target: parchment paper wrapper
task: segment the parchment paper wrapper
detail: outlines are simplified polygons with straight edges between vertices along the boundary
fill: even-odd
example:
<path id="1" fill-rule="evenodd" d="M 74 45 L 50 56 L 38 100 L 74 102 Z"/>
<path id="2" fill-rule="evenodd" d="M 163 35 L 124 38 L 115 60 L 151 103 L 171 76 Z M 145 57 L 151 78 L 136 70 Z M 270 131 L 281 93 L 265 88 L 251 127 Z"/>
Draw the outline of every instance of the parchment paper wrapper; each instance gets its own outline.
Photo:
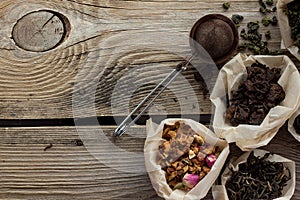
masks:
<path id="1" fill-rule="evenodd" d="M 250 56 L 248 57 L 244 54 L 238 54 L 221 69 L 211 95 L 210 98 L 215 106 L 215 109 L 213 123 L 214 132 L 221 138 L 225 138 L 230 143 L 235 142 L 238 147 L 244 151 L 248 151 L 268 144 L 275 135 L 280 127 L 286 122 L 299 107 L 300 89 L 300 76 L 298 71 L 293 62 L 286 56 Z M 281 76 L 278 82 L 283 88 L 286 94 L 285 99 L 277 106 L 271 109 L 263 121 L 260 125 L 254 125 L 240 124 L 239 126 L 235 127 L 225 121 L 225 117 L 224 117 L 227 107 L 226 93 L 231 100 L 231 91 L 237 89 L 240 83 L 240 81 L 246 74 L 246 66 L 251 66 L 256 60 L 263 64 L 265 64 L 272 69 L 274 67 L 282 69 Z"/>
<path id="2" fill-rule="evenodd" d="M 289 26 L 289 22 L 288 17 L 283 11 L 285 7 L 286 9 L 286 4 L 287 4 L 293 1 L 294 0 L 278 0 L 276 7 L 277 7 L 278 23 L 279 23 L 281 35 L 283 43 L 282 48 L 287 48 L 291 53 L 293 55 L 299 60 L 300 60 L 300 55 L 298 51 L 300 49 L 294 45 L 294 42 L 292 38 L 291 37 L 291 27 Z"/>
<path id="3" fill-rule="evenodd" d="M 168 200 L 198 200 L 206 196 L 211 187 L 219 175 L 229 153 L 229 146 L 227 142 L 216 137 L 214 133 L 203 125 L 192 120 L 188 119 L 167 119 L 162 121 L 160 125 L 154 124 L 151 119 L 147 121 L 146 130 L 147 128 L 147 137 L 145 143 L 144 151 L 146 168 L 151 181 L 153 187 L 159 196 L 164 198 Z M 169 186 L 165 178 L 165 172 L 161 168 L 161 167 L 158 163 L 158 151 L 159 145 L 163 142 L 162 135 L 164 124 L 173 124 L 177 121 L 181 121 L 190 126 L 193 130 L 204 138 L 205 142 L 214 145 L 218 145 L 222 149 L 223 149 L 220 155 L 208 174 L 191 190 L 187 192 L 178 189 L 173 191 Z"/>
<path id="4" fill-rule="evenodd" d="M 232 172 L 230 171 L 229 167 L 231 167 L 236 172 L 239 168 L 239 164 L 244 163 L 246 162 L 248 157 L 250 154 L 250 152 L 246 152 L 240 157 L 235 161 L 230 163 L 229 166 L 224 171 L 221 178 L 221 184 L 223 185 L 217 185 L 212 187 L 213 198 L 216 200 L 229 200 L 225 186 L 226 182 L 230 177 Z M 290 170 L 292 179 L 288 181 L 286 186 L 283 189 L 282 193 L 282 197 L 280 197 L 273 200 L 288 200 L 293 196 L 296 185 L 296 183 L 295 162 L 291 160 L 285 158 L 275 154 L 269 156 L 268 160 L 276 162 L 282 162 L 284 166 L 288 168 Z M 254 155 L 257 156 L 261 157 L 268 153 L 267 151 L 261 150 L 256 149 L 255 151 L 254 149 Z"/>
<path id="5" fill-rule="evenodd" d="M 293 115 L 289 120 L 288 123 L 288 130 L 294 137 L 294 138 L 300 142 L 300 134 L 296 132 L 296 131 L 293 125 L 294 125 L 295 120 L 300 114 L 300 107 Z"/>

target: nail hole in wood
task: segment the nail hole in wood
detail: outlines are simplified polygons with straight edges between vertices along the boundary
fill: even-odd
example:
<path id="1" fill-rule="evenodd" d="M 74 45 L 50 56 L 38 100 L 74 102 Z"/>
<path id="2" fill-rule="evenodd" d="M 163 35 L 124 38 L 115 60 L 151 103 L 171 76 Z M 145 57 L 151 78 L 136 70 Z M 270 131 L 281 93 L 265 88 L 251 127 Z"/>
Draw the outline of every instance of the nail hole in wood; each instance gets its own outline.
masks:
<path id="1" fill-rule="evenodd" d="M 42 52 L 50 50 L 55 48 L 61 44 L 68 36 L 70 32 L 70 24 L 68 19 L 63 15 L 59 13 L 53 11 L 45 10 L 41 10 L 39 11 L 35 11 L 27 14 L 18 20 L 13 28 L 12 33 L 12 37 L 16 44 L 16 45 L 25 50 L 29 51 L 38 52 Z"/>

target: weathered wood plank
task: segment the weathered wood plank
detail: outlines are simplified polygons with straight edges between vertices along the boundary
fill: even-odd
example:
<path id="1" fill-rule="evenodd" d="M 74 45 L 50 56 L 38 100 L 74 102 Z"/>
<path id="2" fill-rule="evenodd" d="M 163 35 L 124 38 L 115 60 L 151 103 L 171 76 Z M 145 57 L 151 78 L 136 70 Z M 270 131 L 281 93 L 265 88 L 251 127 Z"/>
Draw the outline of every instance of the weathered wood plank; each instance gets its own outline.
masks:
<path id="1" fill-rule="evenodd" d="M 246 26 L 247 22 L 263 18 L 258 11 L 259 6 L 257 0 L 241 1 L 231 1 L 231 8 L 226 12 L 222 7 L 223 1 L 197 1 L 193 0 L 175 1 L 103 1 L 83 1 L 79 0 L 57 1 L 37 1 L 3 0 L 0 4 L 0 39 L 0 119 L 12 119 L 69 118 L 73 117 L 72 102 L 74 95 L 79 94 L 83 99 L 78 103 L 79 115 L 84 116 L 90 116 L 125 115 L 129 102 L 129 107 L 134 107 L 151 89 L 149 84 L 160 80 L 189 53 L 189 32 L 193 25 L 200 17 L 210 13 L 221 13 L 229 17 L 233 14 L 242 14 L 245 18 L 241 25 L 240 29 Z M 42 52 L 30 52 L 17 47 L 11 37 L 13 27 L 22 16 L 38 10 L 49 10 L 57 12 L 63 15 L 69 20 L 71 29 L 67 38 L 63 43 L 53 50 Z M 156 106 L 150 112 L 160 114 L 200 113 L 191 105 L 196 103 L 203 115 L 211 112 L 211 104 L 199 88 L 199 83 L 194 80 L 192 71 L 184 73 L 183 79 L 187 80 L 186 84 L 178 80 L 173 85 L 178 94 L 172 95 L 170 91 L 163 94 L 161 98 L 156 101 Z M 120 78 L 124 77 L 126 73 L 134 74 L 124 86 L 123 90 L 130 88 L 127 84 L 138 78 L 137 83 L 142 84 L 130 101 L 119 93 L 114 95 L 113 91 Z M 278 49 L 280 45 L 280 37 L 279 26 L 274 27 L 262 27 L 261 30 L 271 29 L 272 37 L 269 43 L 271 49 Z M 117 104 L 125 108 L 112 112 L 111 108 L 112 98 L 116 98 Z M 88 99 L 95 94 L 95 111 L 91 108 Z M 194 102 L 190 89 L 196 94 L 198 99 Z M 178 98 L 182 101 L 184 105 L 178 106 Z M 183 97 L 188 97 L 186 101 Z M 184 107 L 183 111 L 179 107 Z"/>
<path id="2" fill-rule="evenodd" d="M 88 136 L 80 138 L 74 127 L 54 127 L 50 129 L 46 127 L 39 128 L 0 128 L 0 199 L 48 199 L 160 199 L 152 188 L 151 183 L 146 173 L 137 173 L 141 169 L 145 170 L 143 157 L 138 155 L 143 155 L 143 148 L 145 136 L 145 129 L 142 127 L 134 127 L 127 133 L 114 141 L 110 136 L 115 127 L 101 127 L 104 132 L 103 138 L 106 137 L 110 142 L 97 144 L 99 135 L 92 134 L 98 127 L 87 127 L 83 128 L 78 132 L 85 131 Z M 292 159 L 297 163 L 297 185 L 300 184 L 300 160 L 298 155 L 300 150 L 300 145 L 286 130 L 284 126 L 268 146 L 262 148 Z M 107 160 L 103 160 L 91 153 L 90 148 L 95 144 L 97 155 L 107 154 L 107 148 L 112 153 L 107 156 Z M 231 153 L 229 159 L 235 156 L 239 156 L 242 152 L 235 146 L 231 144 Z M 134 153 L 137 155 L 137 159 L 124 159 L 121 149 L 129 154 Z M 137 168 L 136 173 L 127 171 L 122 171 L 126 165 Z M 300 199 L 300 191 L 297 186 L 293 200 Z M 77 146 L 75 140 L 83 139 L 85 146 Z M 119 168 L 114 168 L 113 163 L 117 162 L 120 157 Z M 211 193 L 204 199 L 212 199 Z M 52 147 L 44 150 L 51 143 Z M 135 160 L 134 164 L 131 160 Z"/>

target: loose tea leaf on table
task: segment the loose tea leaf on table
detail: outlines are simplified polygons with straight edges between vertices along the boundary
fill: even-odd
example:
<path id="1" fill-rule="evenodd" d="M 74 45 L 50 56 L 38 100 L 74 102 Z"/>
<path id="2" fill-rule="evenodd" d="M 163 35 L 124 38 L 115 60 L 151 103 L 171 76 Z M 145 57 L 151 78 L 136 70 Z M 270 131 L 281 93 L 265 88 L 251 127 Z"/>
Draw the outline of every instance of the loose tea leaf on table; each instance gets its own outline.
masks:
<path id="1" fill-rule="evenodd" d="M 273 24 L 271 25 L 276 26 L 278 22 L 278 20 L 276 16 L 272 16 L 274 17 L 272 19 L 268 17 L 264 17 L 261 22 L 263 22 L 261 23 L 265 26 L 268 26 L 269 24 Z"/>
<path id="2" fill-rule="evenodd" d="M 274 12 L 276 12 L 277 8 L 276 10 L 276 7 L 271 8 L 267 8 L 267 4 L 269 6 L 273 6 L 274 4 L 273 0 L 267 0 L 264 2 L 263 0 L 259 0 L 259 3 L 260 7 L 259 11 L 264 14 Z"/>
<path id="3" fill-rule="evenodd" d="M 269 30 L 266 32 L 265 33 L 265 38 L 269 40 L 270 38 L 271 40 L 271 34 Z"/>
<path id="4" fill-rule="evenodd" d="M 270 110 L 272 108 L 278 105 L 285 97 L 285 93 L 282 87 L 277 83 L 281 75 L 281 69 L 277 68 L 270 68 L 258 62 L 257 62 L 246 68 L 247 72 L 247 78 L 241 82 L 237 90 L 233 90 L 231 99 L 227 109 L 225 115 L 226 120 L 230 122 L 232 126 L 237 126 L 241 124 L 259 125 L 264 119 Z"/>
<path id="5" fill-rule="evenodd" d="M 238 50 L 245 50 L 247 49 L 258 55 L 278 55 L 282 53 L 278 50 L 269 50 L 268 46 L 268 42 L 263 40 L 262 35 L 262 34 L 258 31 L 260 27 L 258 21 L 256 22 L 249 22 L 247 25 L 247 30 L 248 28 L 247 32 L 246 29 L 242 29 L 240 33 L 241 38 L 242 38 L 247 42 L 239 44 Z M 267 19 L 272 21 L 268 22 L 268 23 L 277 24 L 277 18 L 269 19 L 269 18 Z M 269 33 L 266 37 L 266 39 L 270 39 L 271 38 L 271 34 L 269 31 Z"/>
<path id="6" fill-rule="evenodd" d="M 246 163 L 239 164 L 239 171 L 232 171 L 232 175 L 225 185 L 229 199 L 232 200 L 271 200 L 282 196 L 282 191 L 286 184 L 291 178 L 290 170 L 286 167 L 280 162 L 272 162 L 266 159 L 272 154 L 268 153 L 261 157 L 256 157 L 253 152 L 251 152 Z"/>
<path id="7" fill-rule="evenodd" d="M 278 24 L 278 20 L 276 16 L 277 15 L 270 16 L 266 16 L 267 13 L 273 13 L 277 10 L 276 6 L 272 8 L 269 6 L 273 6 L 274 3 L 273 0 L 259 0 L 258 2 L 260 6 L 260 7 L 259 11 L 264 15 L 262 19 L 256 21 L 252 21 L 247 24 L 247 32 L 245 28 L 241 29 L 240 36 L 246 41 L 244 42 L 239 44 L 239 45 L 238 49 L 241 51 L 248 50 L 257 55 L 278 55 L 283 54 L 278 50 L 270 50 L 268 47 L 268 43 L 266 40 L 271 40 L 271 34 L 270 30 L 266 35 L 265 33 L 265 40 L 263 40 L 263 36 L 259 31 L 259 21 L 266 27 L 270 25 L 275 26 Z"/>
<path id="8" fill-rule="evenodd" d="M 224 9 L 228 10 L 230 7 L 230 2 L 224 2 L 222 6 L 223 6 Z"/>
<path id="9" fill-rule="evenodd" d="M 244 17 L 243 16 L 238 14 L 234 14 L 234 16 L 233 14 L 231 18 L 232 20 L 235 24 L 239 24 L 242 20 L 243 22 Z"/>

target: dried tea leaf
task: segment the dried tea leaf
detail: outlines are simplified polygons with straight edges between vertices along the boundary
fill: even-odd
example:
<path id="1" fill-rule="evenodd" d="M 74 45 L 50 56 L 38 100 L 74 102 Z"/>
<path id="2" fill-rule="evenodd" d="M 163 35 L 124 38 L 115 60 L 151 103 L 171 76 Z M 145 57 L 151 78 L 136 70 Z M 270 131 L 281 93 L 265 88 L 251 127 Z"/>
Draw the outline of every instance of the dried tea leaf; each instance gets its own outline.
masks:
<path id="1" fill-rule="evenodd" d="M 222 6 L 223 6 L 224 9 L 228 10 L 230 7 L 230 2 L 224 2 Z"/>
<path id="2" fill-rule="evenodd" d="M 284 167 L 283 163 L 277 162 L 272 162 L 266 159 L 272 154 L 268 153 L 261 157 L 256 157 L 252 151 L 249 156 L 246 163 L 239 164 L 239 171 L 232 171 L 232 175 L 225 185 L 229 199 L 236 199 L 251 200 L 255 199 L 268 200 L 275 199 L 282 196 L 282 191 L 286 184 L 291 178 L 291 174 L 288 168 Z"/>
<path id="3" fill-rule="evenodd" d="M 233 14 L 231 18 L 232 20 L 235 24 L 239 24 L 242 20 L 243 22 L 244 17 L 243 16 L 238 14 L 234 14 L 234 16 Z"/>
<path id="4" fill-rule="evenodd" d="M 230 104 L 227 109 L 225 115 L 226 120 L 231 123 L 232 126 L 237 126 L 241 124 L 259 125 L 263 121 L 269 110 L 277 105 L 285 99 L 285 92 L 281 86 L 278 83 L 281 73 L 281 69 L 277 68 L 270 68 L 256 61 L 252 66 L 246 68 L 247 72 L 247 76 L 246 80 L 242 80 L 237 90 L 232 90 L 232 97 L 230 100 Z"/>

